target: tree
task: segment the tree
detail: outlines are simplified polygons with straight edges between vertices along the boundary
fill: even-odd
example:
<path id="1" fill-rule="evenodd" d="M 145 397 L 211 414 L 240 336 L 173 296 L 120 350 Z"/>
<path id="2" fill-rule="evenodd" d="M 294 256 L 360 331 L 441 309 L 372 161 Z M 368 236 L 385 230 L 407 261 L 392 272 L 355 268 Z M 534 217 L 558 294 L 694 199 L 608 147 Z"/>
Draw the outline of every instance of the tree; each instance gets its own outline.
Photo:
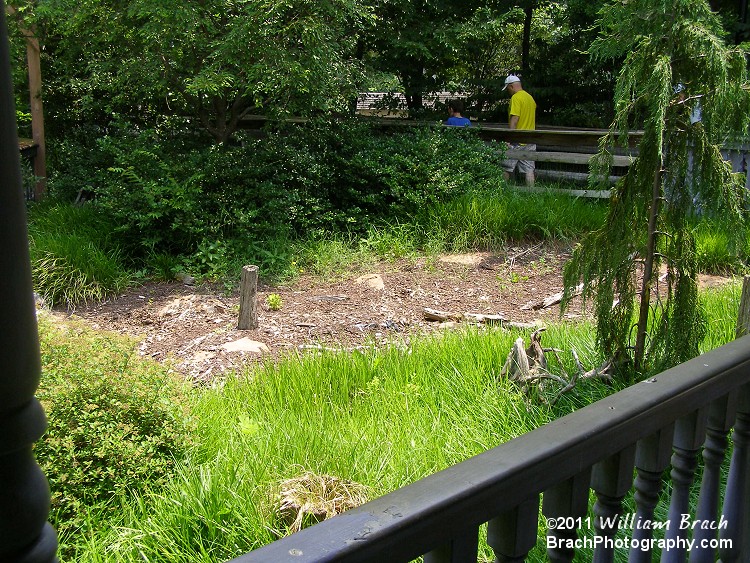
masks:
<path id="1" fill-rule="evenodd" d="M 288 0 L 159 0 L 48 0 L 35 7 L 38 20 L 45 30 L 49 54 L 54 60 L 71 107 L 108 107 L 107 113 L 126 112 L 137 119 L 139 113 L 177 113 L 194 119 L 218 142 L 226 142 L 235 131 L 242 116 L 248 112 L 308 114 L 317 110 L 345 109 L 348 98 L 358 90 L 359 66 L 350 56 L 361 25 L 368 13 L 359 0 Z"/>
<path id="2" fill-rule="evenodd" d="M 369 30 L 366 40 L 370 54 L 369 62 L 375 70 L 393 73 L 400 79 L 409 110 L 421 110 L 425 94 L 441 90 L 451 83 L 456 84 L 457 69 L 468 69 L 467 58 L 479 48 L 490 51 L 499 45 L 488 45 L 487 40 L 498 38 L 496 33 L 508 16 L 502 10 L 501 1 L 455 0 L 377 0 L 373 5 L 376 16 L 376 25 Z M 475 26 L 483 24 L 488 26 L 484 34 Z"/>
<path id="3" fill-rule="evenodd" d="M 477 111 L 488 109 L 504 92 L 504 81 L 510 69 L 517 68 L 521 59 L 519 25 L 524 13 L 517 8 L 506 12 L 495 11 L 486 7 L 479 7 L 466 21 L 456 24 L 450 31 L 451 41 L 456 47 L 458 54 L 451 67 L 447 71 L 448 89 L 456 89 L 471 93 L 471 101 Z M 511 48 L 514 44 L 519 45 L 518 49 Z"/>
<path id="4" fill-rule="evenodd" d="M 595 24 L 598 12 L 606 2 L 602 0 L 568 0 L 564 2 L 553 2 L 534 11 L 539 21 L 534 27 L 530 67 L 526 80 L 530 85 L 539 108 L 544 112 L 538 119 L 547 124 L 586 127 L 607 127 L 614 115 L 612 103 L 617 72 L 622 62 L 621 58 L 603 63 L 589 56 L 588 49 L 596 36 Z"/>
<path id="5" fill-rule="evenodd" d="M 34 199 L 39 200 L 44 196 L 46 189 L 46 147 L 44 131 L 43 104 L 41 95 L 42 85 L 40 58 L 40 45 L 34 29 L 25 27 L 21 16 L 11 4 L 5 8 L 9 16 L 16 16 L 18 23 L 17 28 L 24 38 L 26 45 L 26 65 L 28 69 L 29 102 L 31 118 L 31 129 L 33 142 L 36 146 L 36 154 L 34 160 L 34 174 L 37 179 L 34 191 Z"/>
<path id="6" fill-rule="evenodd" d="M 592 167 L 593 183 L 606 179 L 614 145 L 627 143 L 628 129 L 642 119 L 644 130 L 638 158 L 624 179 L 613 190 L 606 227 L 591 234 L 583 240 L 565 269 L 565 286 L 571 288 L 582 279 L 585 298 L 593 297 L 597 319 L 597 340 L 604 353 L 617 361 L 630 363 L 636 373 L 665 368 L 695 356 L 706 326 L 697 295 L 696 244 L 688 221 L 697 199 L 706 213 L 718 213 L 738 226 L 744 222 L 744 183 L 721 158 L 718 144 L 732 136 L 745 135 L 750 121 L 750 104 L 744 51 L 724 46 L 720 21 L 704 0 L 633 0 L 611 4 L 600 12 L 601 35 L 592 46 L 592 52 L 600 61 L 625 56 L 615 92 L 616 116 Z M 662 264 L 666 269 L 664 298 L 652 292 L 660 285 Z M 691 125 L 690 115 L 699 102 L 703 121 Z M 680 83 L 685 92 L 675 92 Z"/>

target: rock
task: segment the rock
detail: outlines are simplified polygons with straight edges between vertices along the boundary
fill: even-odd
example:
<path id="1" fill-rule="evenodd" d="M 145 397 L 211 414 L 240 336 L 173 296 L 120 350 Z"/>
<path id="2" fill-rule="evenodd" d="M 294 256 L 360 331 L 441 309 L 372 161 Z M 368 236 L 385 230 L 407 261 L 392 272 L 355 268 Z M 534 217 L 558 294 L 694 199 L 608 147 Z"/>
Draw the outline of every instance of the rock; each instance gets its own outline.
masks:
<path id="1" fill-rule="evenodd" d="M 214 352 L 204 351 L 199 351 L 192 357 L 192 362 L 197 363 L 208 361 L 212 360 L 216 355 Z"/>
<path id="2" fill-rule="evenodd" d="M 269 348 L 264 344 L 245 337 L 241 339 L 221 345 L 223 350 L 230 352 L 248 352 L 258 354 L 269 351 Z"/>
<path id="3" fill-rule="evenodd" d="M 33 296 L 34 300 L 36 309 L 42 309 L 46 308 L 46 303 L 44 298 L 39 294 L 35 292 L 34 291 Z"/>
<path id="4" fill-rule="evenodd" d="M 474 266 L 482 262 L 485 256 L 478 254 L 450 254 L 439 257 L 439 261 L 444 263 Z"/>
<path id="5" fill-rule="evenodd" d="M 361 276 L 355 280 L 355 283 L 369 287 L 374 290 L 381 291 L 385 289 L 385 285 L 381 275 L 377 274 L 367 274 L 362 276 Z"/>
<path id="6" fill-rule="evenodd" d="M 181 282 L 185 285 L 192 286 L 195 284 L 195 278 L 183 272 L 179 272 L 175 275 L 175 279 Z"/>

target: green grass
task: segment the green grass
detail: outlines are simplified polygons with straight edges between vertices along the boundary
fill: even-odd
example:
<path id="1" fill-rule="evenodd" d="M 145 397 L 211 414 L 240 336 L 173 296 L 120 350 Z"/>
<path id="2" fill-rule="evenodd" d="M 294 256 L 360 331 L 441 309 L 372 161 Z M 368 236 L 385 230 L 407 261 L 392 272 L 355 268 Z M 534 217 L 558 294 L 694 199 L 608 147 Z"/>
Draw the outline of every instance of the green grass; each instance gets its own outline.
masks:
<path id="1" fill-rule="evenodd" d="M 49 424 L 46 435 L 35 445 L 35 453 L 52 489 L 51 519 L 59 534 L 61 556 L 75 561 L 74 555 L 91 535 L 100 533 L 102 525 L 109 525 L 135 490 L 157 490 L 171 479 L 176 463 L 183 459 L 192 438 L 187 396 L 190 391 L 188 384 L 162 365 L 140 359 L 135 349 L 136 343 L 123 337 L 99 333 L 79 323 L 67 322 L 61 325 L 42 313 L 39 323 L 40 343 L 43 372 L 37 395 L 45 409 Z"/>
<path id="2" fill-rule="evenodd" d="M 731 243 L 732 237 L 727 233 L 724 225 L 717 221 L 704 220 L 695 227 L 696 243 L 696 249 L 699 271 L 706 273 L 720 274 L 744 271 L 750 254 L 750 231 L 746 233 L 744 245 L 734 250 Z"/>
<path id="3" fill-rule="evenodd" d="M 79 505 L 75 523 L 60 522 L 65 558 L 83 562 L 128 561 L 222 561 L 267 543 L 284 532 L 284 525 L 273 513 L 274 500 L 280 481 L 308 471 L 328 474 L 364 484 L 379 496 L 526 432 L 617 390 L 591 381 L 581 384 L 552 408 L 530 401 L 498 376 L 516 334 L 495 330 L 467 330 L 384 350 L 306 356 L 302 362 L 295 358 L 234 376 L 216 388 L 193 391 L 181 399 L 196 421 L 196 430 L 183 436 L 192 449 L 178 455 L 168 482 L 146 476 L 106 500 Z M 295 241 L 277 240 L 245 247 L 233 241 L 206 241 L 191 260 L 159 255 L 150 256 L 151 268 L 166 278 L 183 264 L 201 264 L 201 274 L 211 276 L 250 259 L 263 263 L 267 273 L 283 278 L 309 273 L 328 278 L 348 274 L 353 267 L 379 260 L 407 259 L 441 252 L 496 248 L 512 240 L 549 238 L 574 239 L 603 223 L 607 204 L 549 194 L 473 193 L 425 211 L 415 222 L 373 227 L 362 237 L 351 237 L 341 234 Z M 31 252 L 37 289 L 49 299 L 71 305 L 118 291 L 132 280 L 123 255 L 91 208 L 44 205 L 31 208 Z M 151 389 L 155 380 L 169 381 L 171 374 L 152 363 L 145 372 L 127 346 L 102 344 L 108 337 L 59 333 L 60 327 L 46 327 L 56 343 L 44 352 L 45 372 L 58 375 L 43 379 L 40 394 L 49 393 L 51 383 L 81 395 L 89 383 L 132 375 L 134 389 Z M 551 325 L 544 335 L 544 345 L 563 350 L 561 367 L 551 360 L 553 370 L 576 370 L 570 351 L 574 347 L 586 367 L 599 366 L 590 324 Z M 703 348 L 704 352 L 733 339 L 739 298 L 738 283 L 703 295 L 710 325 Z M 703 223 L 698 228 L 698 253 L 702 268 L 713 272 L 740 271 L 743 265 L 729 251 L 720 225 Z M 136 428 L 127 438 L 141 454 L 150 440 Z M 88 399 L 92 404 L 118 410 L 119 396 L 111 400 Z M 64 426 L 50 413 L 54 433 Z M 52 482 L 57 503 L 64 489 Z M 110 388 L 105 384 L 92 389 L 103 396 Z M 492 558 L 487 547 L 482 545 L 483 558 Z"/>
<path id="4" fill-rule="evenodd" d="M 289 266 L 293 275 L 309 273 L 328 279 L 339 278 L 362 266 L 380 260 L 408 259 L 423 256 L 433 257 L 438 253 L 501 249 L 508 241 L 546 238 L 575 239 L 603 223 L 606 206 L 602 202 L 572 198 L 555 194 L 528 194 L 505 191 L 497 193 L 489 192 L 472 193 L 429 209 L 411 223 L 385 224 L 370 228 L 365 235 L 358 237 L 334 234 L 295 241 L 294 253 L 296 258 Z"/>
<path id="5" fill-rule="evenodd" d="M 509 240 L 552 238 L 577 238 L 589 231 L 602 225 L 606 214 L 607 205 L 599 201 L 576 198 L 553 193 L 524 193 L 507 190 L 497 194 L 470 194 L 427 211 L 425 221 L 426 238 L 435 246 L 439 240 L 445 248 L 452 251 L 460 251 L 470 248 L 495 248 Z"/>
<path id="6" fill-rule="evenodd" d="M 514 335 L 498 332 L 487 335 L 472 331 L 423 342 L 407 349 L 347 354 L 326 354 L 307 357 L 304 362 L 293 360 L 237 376 L 220 388 L 204 391 L 192 410 L 200 424 L 198 446 L 168 488 L 159 496 L 147 496 L 131 506 L 124 528 L 112 530 L 103 543 L 119 546 L 108 561 L 134 560 L 141 551 L 152 561 L 220 561 L 274 539 L 276 530 L 283 534 L 283 525 L 273 516 L 273 493 L 280 481 L 300 474 L 305 470 L 333 475 L 367 485 L 379 496 L 526 432 L 553 416 L 548 408 L 531 405 L 507 383 L 496 378 Z"/>
<path id="7" fill-rule="evenodd" d="M 110 236 L 112 230 L 91 207 L 84 206 L 80 207 L 58 204 L 42 204 L 31 208 L 29 224 L 30 252 L 34 288 L 50 305 L 61 304 L 71 307 L 81 303 L 101 300 L 124 289 L 134 281 L 133 273 L 126 267 L 124 254 Z"/>
<path id="8" fill-rule="evenodd" d="M 76 561 L 212 562 L 226 560 L 273 540 L 286 529 L 273 510 L 280 481 L 309 471 L 336 476 L 366 485 L 376 497 L 500 444 L 617 390 L 592 381 L 582 383 L 553 407 L 528 400 L 498 375 L 512 343 L 521 333 L 492 329 L 472 329 L 404 344 L 385 350 L 348 353 L 318 352 L 238 374 L 213 388 L 193 391 L 190 411 L 197 422 L 192 448 L 178 466 L 169 484 L 155 492 L 134 491 L 130 499 L 115 513 L 99 512 L 76 554 Z M 544 345 L 562 350 L 561 359 L 568 374 L 576 369 L 569 349 L 575 348 L 586 368 L 602 362 L 593 351 L 592 328 L 588 323 L 551 325 L 544 335 Z M 703 295 L 712 324 L 705 346 L 711 348 L 733 338 L 740 290 L 739 283 Z M 483 560 L 492 560 L 488 547 L 481 546 Z M 550 368 L 560 373 L 553 359 Z"/>

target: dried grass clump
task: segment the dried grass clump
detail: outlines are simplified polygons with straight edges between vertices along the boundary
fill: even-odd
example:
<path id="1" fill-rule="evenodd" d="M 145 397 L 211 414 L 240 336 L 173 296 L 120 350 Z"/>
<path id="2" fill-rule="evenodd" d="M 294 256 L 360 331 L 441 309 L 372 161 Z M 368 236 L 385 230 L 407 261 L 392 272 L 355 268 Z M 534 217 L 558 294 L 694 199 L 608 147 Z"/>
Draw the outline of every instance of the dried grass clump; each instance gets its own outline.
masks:
<path id="1" fill-rule="evenodd" d="M 295 533 L 304 527 L 314 524 L 350 509 L 361 505 L 368 501 L 369 489 L 361 484 L 325 474 L 320 475 L 307 471 L 299 476 L 285 480 L 280 485 L 280 500 L 278 508 L 279 514 L 288 527 L 288 533 Z"/>

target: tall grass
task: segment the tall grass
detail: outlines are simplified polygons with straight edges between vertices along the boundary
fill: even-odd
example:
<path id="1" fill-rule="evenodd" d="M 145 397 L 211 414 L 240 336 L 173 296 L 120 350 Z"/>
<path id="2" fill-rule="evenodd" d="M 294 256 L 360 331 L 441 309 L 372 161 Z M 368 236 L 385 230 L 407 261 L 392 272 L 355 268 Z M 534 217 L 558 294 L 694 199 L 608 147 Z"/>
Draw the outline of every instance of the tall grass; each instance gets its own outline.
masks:
<path id="1" fill-rule="evenodd" d="M 370 264 L 377 260 L 392 260 L 448 252 L 460 252 L 470 250 L 498 250 L 510 241 L 549 238 L 577 238 L 603 223 L 607 205 L 601 202 L 567 197 L 552 193 L 531 194 L 509 191 L 477 191 L 427 209 L 411 223 L 384 224 L 369 228 L 365 235 L 357 237 L 332 234 L 326 237 L 318 234 L 314 238 L 298 240 L 295 246 L 296 260 L 292 265 L 296 273 L 307 272 L 330 278 L 338 278 L 365 264 Z"/>
<path id="2" fill-rule="evenodd" d="M 273 512 L 278 483 L 306 471 L 337 476 L 367 485 L 379 496 L 521 434 L 551 418 L 549 408 L 530 404 L 512 387 L 497 378 L 514 335 L 496 330 L 486 333 L 469 331 L 384 351 L 311 355 L 302 362 L 294 359 L 235 376 L 220 387 L 201 392 L 192 411 L 199 422 L 199 444 L 164 493 L 142 497 L 128 508 L 123 525 L 102 535 L 96 557 L 105 552 L 107 561 L 137 560 L 140 552 L 150 561 L 221 561 L 275 539 L 286 528 Z M 96 561 L 84 554 L 79 561 Z"/>
<path id="3" fill-rule="evenodd" d="M 731 237 L 719 220 L 702 220 L 695 228 L 696 244 L 696 250 L 699 271 L 707 273 L 722 274 L 732 272 L 742 271 L 746 268 L 748 258 L 750 254 L 750 232 L 745 233 L 744 242 L 739 248 L 733 248 L 731 242 L 735 237 Z"/>
<path id="4" fill-rule="evenodd" d="M 268 280 L 287 280 L 305 272 L 335 278 L 346 275 L 354 267 L 380 260 L 392 260 L 426 254 L 498 249 L 510 241 L 534 239 L 576 239 L 603 224 L 607 209 L 606 202 L 566 196 L 552 192 L 531 194 L 509 190 L 485 190 L 468 193 L 424 210 L 410 222 L 386 223 L 370 227 L 364 234 L 354 235 L 332 232 L 294 240 L 240 241 L 217 241 L 200 247 L 194 255 L 181 257 L 153 254 L 146 260 L 145 267 L 159 279 L 172 279 L 176 271 L 186 268 L 196 277 L 224 278 L 231 285 L 243 263 L 256 263 L 262 265 L 262 275 Z M 128 261 L 113 238 L 113 230 L 92 207 L 77 207 L 56 204 L 36 206 L 31 210 L 30 227 L 35 282 L 39 291 L 50 300 L 73 305 L 82 301 L 95 300 L 119 291 L 132 282 Z M 696 227 L 699 268 L 703 272 L 722 273 L 742 271 L 749 252 L 747 246 L 736 251 L 728 244 L 729 238 L 718 220 L 702 220 Z"/>
<path id="5" fill-rule="evenodd" d="M 606 203 L 571 197 L 550 192 L 532 194 L 507 190 L 499 193 L 485 193 L 470 194 L 427 210 L 424 220 L 426 239 L 439 239 L 447 249 L 457 251 L 473 248 L 494 248 L 510 240 L 550 238 L 576 238 L 602 225 L 606 214 Z"/>
<path id="6" fill-rule="evenodd" d="M 63 304 L 71 308 L 82 302 L 97 301 L 122 290 L 132 282 L 133 276 L 125 265 L 125 259 L 120 249 L 111 237 L 112 229 L 93 208 L 85 206 L 78 207 L 62 204 L 48 204 L 32 207 L 29 221 L 30 253 L 34 288 L 50 304 Z"/>

